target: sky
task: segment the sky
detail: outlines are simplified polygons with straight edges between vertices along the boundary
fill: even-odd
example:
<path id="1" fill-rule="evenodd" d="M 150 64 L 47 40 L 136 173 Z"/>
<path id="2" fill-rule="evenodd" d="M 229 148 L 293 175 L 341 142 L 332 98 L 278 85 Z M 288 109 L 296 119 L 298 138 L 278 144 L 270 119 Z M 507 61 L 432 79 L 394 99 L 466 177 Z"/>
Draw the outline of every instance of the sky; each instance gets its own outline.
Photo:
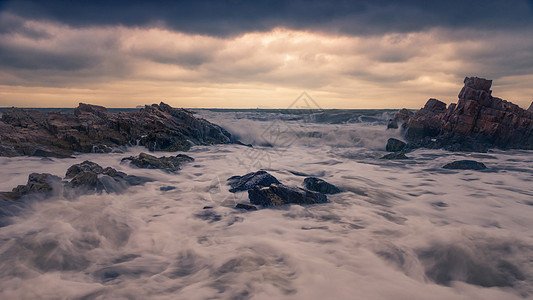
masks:
<path id="1" fill-rule="evenodd" d="M 0 107 L 76 107 L 79 102 L 115 107 L 134 107 L 163 101 L 175 107 L 198 108 L 287 108 L 305 91 L 320 108 L 420 108 L 431 97 L 450 103 L 455 102 L 466 75 L 493 79 L 493 95 L 513 102 L 526 109 L 533 100 L 533 0 L 503 0 L 485 1 L 457 0 L 441 1 L 419 0 L 344 0 L 242 1 L 238 0 L 146 1 L 131 0 L 55 1 L 0 0 Z"/>

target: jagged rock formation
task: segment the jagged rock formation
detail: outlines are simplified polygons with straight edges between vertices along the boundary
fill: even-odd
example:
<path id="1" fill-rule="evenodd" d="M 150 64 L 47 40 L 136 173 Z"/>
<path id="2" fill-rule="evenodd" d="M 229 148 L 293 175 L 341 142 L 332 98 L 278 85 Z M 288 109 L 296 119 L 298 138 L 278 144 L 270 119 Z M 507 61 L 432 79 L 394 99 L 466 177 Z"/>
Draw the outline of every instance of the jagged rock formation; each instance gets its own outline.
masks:
<path id="1" fill-rule="evenodd" d="M 403 127 L 406 129 L 405 136 L 409 143 L 408 148 L 426 147 L 431 148 L 443 148 L 454 151 L 485 151 L 490 148 L 513 149 L 533 149 L 533 112 L 525 110 L 510 102 L 492 96 L 490 89 L 493 81 L 475 77 L 467 77 L 464 81 L 464 86 L 459 94 L 459 100 L 457 104 L 452 103 L 446 108 L 446 104 L 436 99 L 430 99 L 424 107 L 408 118 Z"/>
<path id="2" fill-rule="evenodd" d="M 265 171 L 259 170 L 261 171 L 253 172 L 249 173 L 242 176 L 233 176 L 227 179 L 227 184 L 231 186 L 230 192 L 235 193 L 235 192 L 244 191 L 254 188 L 256 186 L 263 187 L 267 187 L 273 183 L 279 184 L 280 182 L 273 176 Z"/>
<path id="3" fill-rule="evenodd" d="M 138 144 L 146 147 L 152 151 L 186 151 L 193 145 L 207 145 L 233 142 L 231 138 L 231 134 L 219 126 L 202 119 L 194 117 L 192 113 L 184 109 L 177 109 L 163 103 L 146 106 L 139 111 L 113 113 L 108 111 L 105 107 L 80 103 L 73 114 L 55 112 L 50 114 L 32 110 L 13 108 L 4 111 L 0 122 L 0 156 L 13 156 L 26 155 L 52 157 L 69 157 L 75 152 L 110 152 L 112 147 Z"/>

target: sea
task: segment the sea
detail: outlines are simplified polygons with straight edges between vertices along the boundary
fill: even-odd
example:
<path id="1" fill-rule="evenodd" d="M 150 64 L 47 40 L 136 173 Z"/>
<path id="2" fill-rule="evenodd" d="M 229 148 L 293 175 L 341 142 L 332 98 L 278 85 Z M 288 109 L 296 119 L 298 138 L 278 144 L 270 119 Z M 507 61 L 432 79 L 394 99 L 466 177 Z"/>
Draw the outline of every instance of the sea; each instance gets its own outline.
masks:
<path id="1" fill-rule="evenodd" d="M 155 179 L 143 185 L 131 187 L 124 193 L 81 195 L 71 198 L 57 197 L 40 201 L 28 199 L 20 210 L 4 218 L 5 224 L 0 229 L 0 299 L 344 299 L 484 299 L 533 299 L 533 151 L 515 150 L 491 150 L 486 153 L 451 152 L 432 149 L 418 149 L 407 154 L 407 160 L 382 160 L 388 138 L 404 139 L 402 129 L 387 129 L 387 123 L 397 110 L 249 109 L 192 109 L 196 116 L 222 126 L 245 145 L 229 144 L 192 147 L 186 154 L 196 159 L 175 174 L 153 169 L 140 169 L 121 162 L 122 158 L 149 151 L 143 147 L 131 146 L 106 154 L 77 154 L 72 158 L 0 157 L 0 192 L 25 183 L 30 172 L 49 173 L 64 177 L 68 166 L 88 160 L 131 174 Z M 307 176 L 316 176 L 339 187 L 345 192 L 328 196 L 329 203 L 308 206 L 294 205 L 248 211 L 233 208 L 238 203 L 249 203 L 247 192 L 230 193 L 227 178 L 264 169 L 286 185 L 300 187 Z M 447 163 L 465 158 L 486 164 L 487 170 L 450 170 L 441 168 Z M 155 152 L 156 156 L 176 155 L 183 152 Z"/>

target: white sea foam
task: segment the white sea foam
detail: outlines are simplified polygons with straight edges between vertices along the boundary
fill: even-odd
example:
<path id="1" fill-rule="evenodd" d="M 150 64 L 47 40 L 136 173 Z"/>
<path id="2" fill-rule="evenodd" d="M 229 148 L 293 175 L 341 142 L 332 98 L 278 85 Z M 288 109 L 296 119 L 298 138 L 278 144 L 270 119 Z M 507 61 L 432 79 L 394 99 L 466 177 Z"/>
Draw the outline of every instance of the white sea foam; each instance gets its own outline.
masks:
<path id="1" fill-rule="evenodd" d="M 396 131 L 386 131 L 383 125 L 363 123 L 332 124 L 302 123 L 294 121 L 239 119 L 228 113 L 211 113 L 209 119 L 222 125 L 246 142 L 255 142 L 254 148 L 236 145 L 197 146 L 186 154 L 196 158 L 176 174 L 136 168 L 120 163 L 121 158 L 145 151 L 142 147 L 133 147 L 123 154 L 82 154 L 73 159 L 0 158 L 1 174 L 0 190 L 7 191 L 19 184 L 24 184 L 30 172 L 46 172 L 62 176 L 70 165 L 88 160 L 132 174 L 150 177 L 157 180 L 128 190 L 123 194 L 84 195 L 74 199 L 56 198 L 33 203 L 10 220 L 11 224 L 0 229 L 0 299 L 520 299 L 533 297 L 533 151 L 496 151 L 485 154 L 454 153 L 438 150 L 417 150 L 407 155 L 412 159 L 404 161 L 380 160 L 387 137 L 401 135 Z M 305 174 L 319 176 L 347 191 L 328 197 L 332 203 L 312 206 L 292 206 L 248 212 L 232 209 L 235 202 L 247 202 L 247 192 L 231 194 L 224 182 L 229 176 L 240 175 L 263 168 L 287 185 L 301 186 Z M 267 147 L 253 139 L 272 123 L 290 127 L 288 141 Z M 474 159 L 487 164 L 487 171 L 457 171 L 441 169 L 442 165 L 457 159 Z M 160 191 L 165 186 L 176 186 L 172 191 Z M 300 131 L 321 133 L 307 136 Z"/>

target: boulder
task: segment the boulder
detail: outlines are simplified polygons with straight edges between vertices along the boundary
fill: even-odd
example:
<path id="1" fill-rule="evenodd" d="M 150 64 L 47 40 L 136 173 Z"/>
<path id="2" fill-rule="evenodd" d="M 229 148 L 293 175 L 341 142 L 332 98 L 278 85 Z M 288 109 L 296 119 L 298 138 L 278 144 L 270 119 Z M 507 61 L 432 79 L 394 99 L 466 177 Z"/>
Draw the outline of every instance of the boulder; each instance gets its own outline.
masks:
<path id="1" fill-rule="evenodd" d="M 61 185 L 61 178 L 57 176 L 51 174 L 45 173 L 32 173 L 28 176 L 28 180 L 26 185 L 20 185 L 12 189 L 11 193 L 4 195 L 9 195 L 11 199 L 15 200 L 20 198 L 26 195 L 33 194 L 42 194 L 46 196 L 49 196 L 56 192 Z"/>
<path id="2" fill-rule="evenodd" d="M 179 154 L 175 156 L 169 156 L 171 157 L 164 156 L 159 158 L 155 156 L 144 153 L 141 153 L 137 156 L 132 156 L 122 159 L 123 162 L 129 160 L 131 165 L 136 166 L 140 168 L 157 169 L 161 169 L 170 172 L 175 172 L 181 169 L 181 164 L 194 161 L 193 158 L 183 154 Z"/>
<path id="3" fill-rule="evenodd" d="M 317 192 L 325 194 L 334 194 L 342 192 L 342 190 L 334 185 L 327 182 L 321 179 L 314 177 L 307 177 L 306 179 L 305 177 L 303 184 L 306 189 Z"/>
<path id="4" fill-rule="evenodd" d="M 381 157 L 380 159 L 397 160 L 409 159 L 410 158 L 406 156 L 405 153 L 400 151 L 401 152 L 398 152 L 390 153 Z"/>
<path id="5" fill-rule="evenodd" d="M 230 192 L 234 193 L 240 191 L 244 191 L 252 189 L 256 186 L 263 187 L 267 187 L 274 183 L 279 184 L 281 183 L 273 176 L 265 171 L 261 170 L 260 171 L 254 172 L 249 173 L 242 176 L 233 176 L 227 179 L 227 185 L 231 186 Z"/>
<path id="6" fill-rule="evenodd" d="M 442 148 L 454 151 L 474 151 L 485 152 L 489 148 L 512 149 L 533 149 L 533 113 L 531 109 L 525 110 L 512 103 L 493 96 L 491 89 L 492 81 L 483 78 L 473 77 L 467 77 L 464 81 L 464 85 L 459 94 L 457 104 L 452 103 L 448 107 L 441 101 L 434 99 L 430 99 L 425 106 L 407 119 L 405 137 L 408 142 L 407 148 L 428 147 L 426 148 Z"/>
<path id="7" fill-rule="evenodd" d="M 404 142 L 395 138 L 389 138 L 386 145 L 386 151 L 391 152 L 397 152 L 403 150 L 406 146 L 407 144 Z"/>
<path id="8" fill-rule="evenodd" d="M 446 164 L 441 168 L 448 169 L 471 170 L 480 170 L 487 169 L 487 167 L 482 163 L 476 161 L 470 160 L 459 160 L 461 161 L 456 161 Z"/>
<path id="9" fill-rule="evenodd" d="M 186 151 L 193 145 L 205 145 L 229 143 L 233 142 L 231 135 L 224 129 L 203 119 L 194 117 L 192 112 L 182 109 L 173 108 L 162 102 L 158 104 L 148 105 L 138 111 L 134 111 L 114 113 L 108 111 L 105 107 L 81 103 L 74 110 L 74 114 L 55 112 L 45 113 L 33 110 L 14 108 L 3 110 L 0 122 L 0 156 L 15 156 L 26 155 L 50 157 L 69 157 L 76 152 L 91 153 L 106 153 L 112 151 L 113 147 L 133 145 L 139 144 L 146 147 L 151 151 Z"/>
<path id="10" fill-rule="evenodd" d="M 324 194 L 295 187 L 291 187 L 281 184 L 274 183 L 267 187 L 255 186 L 252 189 L 248 190 L 248 194 L 251 204 L 260 205 L 267 207 L 272 206 L 279 206 L 287 204 L 298 204 L 302 205 L 324 203 L 328 202 L 328 198 Z"/>

